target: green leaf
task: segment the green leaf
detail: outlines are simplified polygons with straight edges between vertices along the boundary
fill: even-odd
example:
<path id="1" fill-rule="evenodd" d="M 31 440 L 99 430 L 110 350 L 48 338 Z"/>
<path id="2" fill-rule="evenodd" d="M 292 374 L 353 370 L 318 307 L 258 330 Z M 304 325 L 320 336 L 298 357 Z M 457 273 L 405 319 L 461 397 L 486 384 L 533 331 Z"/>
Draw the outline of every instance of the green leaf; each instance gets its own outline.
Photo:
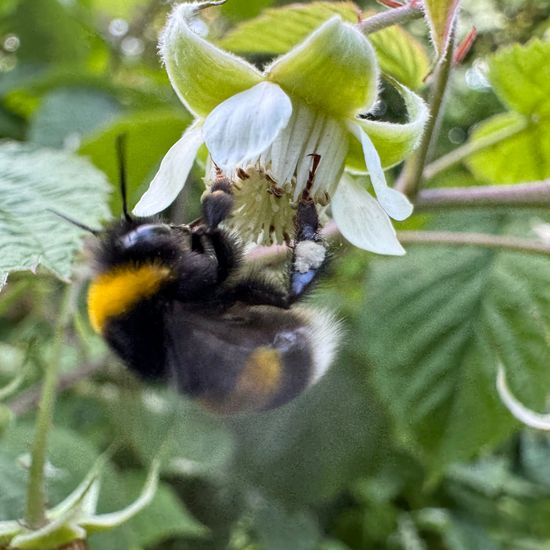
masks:
<path id="1" fill-rule="evenodd" d="M 481 140 L 492 139 L 500 135 L 507 136 L 493 145 L 485 148 L 469 157 L 467 163 L 476 178 L 494 183 L 512 183 L 541 180 L 550 177 L 550 116 L 527 119 L 524 115 L 512 112 L 495 115 L 482 123 L 473 131 L 470 141 L 473 145 Z"/>
<path id="2" fill-rule="evenodd" d="M 528 405 L 541 404 L 550 384 L 550 373 L 548 369 L 547 337 L 550 326 L 550 263 L 546 257 L 469 248 L 455 249 L 442 247 L 425 249 L 410 247 L 406 257 L 398 260 L 375 262 L 368 280 L 368 297 L 364 307 L 363 328 L 367 343 L 364 350 L 373 360 L 372 377 L 378 391 L 393 418 L 398 433 L 435 468 L 470 457 L 475 453 L 494 446 L 512 431 L 517 424 L 499 400 L 495 386 L 498 360 L 504 363 L 515 393 Z M 487 232 L 520 231 L 523 227 L 514 227 L 510 220 L 494 218 L 483 224 L 472 218 L 453 224 L 450 217 L 444 227 L 477 228 Z"/>
<path id="3" fill-rule="evenodd" d="M 326 21 L 336 14 L 340 14 L 344 20 L 352 23 L 357 22 L 360 10 L 353 2 L 332 2 L 320 1 L 307 4 L 293 4 L 277 8 L 267 9 L 259 16 L 254 19 L 241 23 L 228 32 L 223 39 L 218 42 L 221 47 L 237 53 L 272 54 L 283 54 L 302 41 L 308 35 Z"/>
<path id="4" fill-rule="evenodd" d="M 112 18 L 124 18 L 131 19 L 135 12 L 147 5 L 148 0 L 91 0 L 94 9 Z"/>
<path id="5" fill-rule="evenodd" d="M 496 54 L 489 59 L 489 78 L 497 95 L 511 109 L 526 115 L 550 115 L 550 65 L 548 61 L 550 57 L 550 42 L 545 42 L 535 39 L 525 45 L 515 44 L 509 47 L 500 49 Z"/>
<path id="6" fill-rule="evenodd" d="M 8 21 L 8 29 L 20 38 L 20 46 L 17 51 L 18 58 L 26 62 L 45 63 L 43 62 L 80 64 L 86 60 L 90 52 L 90 46 L 97 42 L 99 35 L 93 32 L 85 23 L 81 13 L 77 18 L 72 3 L 65 3 L 54 0 L 20 0 L 16 8 Z"/>
<path id="7" fill-rule="evenodd" d="M 144 546 L 152 546 L 172 537 L 203 537 L 206 533 L 206 528 L 191 516 L 168 483 L 160 483 L 154 498 L 147 508 L 130 520 L 125 526 L 135 534 L 137 543 Z M 125 486 L 134 495 L 138 495 L 144 483 L 143 476 L 132 473 L 128 473 L 122 476 Z"/>
<path id="8" fill-rule="evenodd" d="M 321 2 L 306 4 L 295 4 L 266 10 L 255 19 L 241 23 L 229 31 L 218 43 L 223 47 L 234 52 L 272 55 L 285 53 L 295 46 L 323 23 L 336 14 L 341 15 L 344 20 L 351 23 L 357 22 L 361 9 L 352 2 Z M 429 69 L 429 60 L 424 47 L 411 35 L 400 27 L 394 26 L 369 35 L 369 39 L 375 48 L 381 68 L 386 73 L 409 87 L 416 89 L 422 85 L 422 81 Z"/>
<path id="9" fill-rule="evenodd" d="M 369 38 L 375 49 L 382 71 L 391 76 L 406 86 L 414 90 L 423 87 L 423 80 L 429 71 L 430 63 L 426 50 L 422 44 L 400 26 L 393 26 L 371 34 Z"/>
<path id="10" fill-rule="evenodd" d="M 237 20 L 242 20 L 256 17 L 260 12 L 274 3 L 274 0 L 255 0 L 254 2 L 250 2 L 250 0 L 232 0 L 221 7 L 221 12 L 225 16 Z"/>
<path id="11" fill-rule="evenodd" d="M 320 535 L 319 528 L 312 515 L 305 512 L 288 512 L 275 502 L 266 502 L 257 507 L 254 517 L 254 527 L 263 550 L 286 550 L 291 548 L 295 550 L 315 550 L 318 546 Z"/>
<path id="12" fill-rule="evenodd" d="M 98 456 L 98 452 L 89 442 L 74 431 L 58 428 L 54 428 L 50 435 L 48 462 L 46 466 L 46 476 L 48 499 L 51 507 L 60 502 L 74 490 L 88 474 Z M 27 469 L 29 465 L 24 465 L 29 459 L 22 460 L 23 455 L 28 457 L 29 444 L 34 432 L 34 427 L 24 423 L 17 423 L 11 427 L 5 435 L 0 446 L 0 519 L 17 519 L 23 517 L 26 492 Z"/>
<path id="13" fill-rule="evenodd" d="M 120 107 L 117 101 L 110 95 L 103 91 L 85 88 L 59 88 L 45 96 L 41 105 L 32 118 L 29 130 L 29 141 L 45 146 L 60 148 L 65 145 L 72 146 L 78 146 L 83 137 L 110 121 L 120 113 Z"/>
<path id="14" fill-rule="evenodd" d="M 67 214 L 83 223 L 96 227 L 107 214 L 106 203 L 108 186 L 104 176 L 84 160 L 66 153 L 14 143 L 6 142 L 0 145 L 0 195 L 2 199 L 0 210 L 0 245 L 2 252 L 0 259 L 0 279 L 5 281 L 9 272 L 21 270 L 34 270 L 41 264 L 61 278 L 68 279 L 75 252 L 80 249 L 83 230 L 63 221 L 47 209 L 51 208 Z"/>
<path id="15" fill-rule="evenodd" d="M 440 59 L 446 52 L 450 36 L 458 9 L 460 0 L 424 0 L 423 4 L 425 12 L 426 19 L 430 28 L 431 39 L 437 55 Z"/>
<path id="16" fill-rule="evenodd" d="M 110 406 L 108 411 L 119 441 L 124 442 L 146 463 L 158 455 L 159 450 L 163 445 L 165 452 L 164 469 L 177 474 L 203 474 L 214 473 L 226 464 L 233 454 L 233 441 L 231 435 L 223 426 L 220 420 L 206 413 L 188 400 L 169 391 L 149 392 L 140 397 L 132 393 L 124 393 Z"/>
<path id="17" fill-rule="evenodd" d="M 183 131 L 192 118 L 182 109 L 158 109 L 125 115 L 117 119 L 109 126 L 100 130 L 88 137 L 81 147 L 79 152 L 90 159 L 95 166 L 105 173 L 111 182 L 118 188 L 118 163 L 115 144 L 117 136 L 125 133 L 126 139 L 127 171 L 129 187 L 129 206 L 133 206 L 154 174 L 160 162 L 170 147 L 180 138 Z M 121 211 L 121 201 L 119 193 L 113 193 L 111 200 L 112 209 L 115 214 Z"/>

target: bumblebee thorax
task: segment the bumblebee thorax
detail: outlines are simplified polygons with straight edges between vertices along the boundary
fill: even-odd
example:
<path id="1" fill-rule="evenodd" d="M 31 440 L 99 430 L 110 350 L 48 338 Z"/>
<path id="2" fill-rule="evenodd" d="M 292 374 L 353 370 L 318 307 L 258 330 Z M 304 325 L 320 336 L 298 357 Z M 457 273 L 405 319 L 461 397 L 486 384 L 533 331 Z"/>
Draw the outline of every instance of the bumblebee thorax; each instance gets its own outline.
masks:
<path id="1" fill-rule="evenodd" d="M 88 293 L 88 310 L 90 321 L 95 331 L 101 333 L 109 320 L 125 314 L 141 301 L 153 297 L 173 277 L 171 269 L 167 266 L 156 263 L 145 263 L 141 264 L 130 264 L 117 266 L 99 274 L 91 283 Z"/>

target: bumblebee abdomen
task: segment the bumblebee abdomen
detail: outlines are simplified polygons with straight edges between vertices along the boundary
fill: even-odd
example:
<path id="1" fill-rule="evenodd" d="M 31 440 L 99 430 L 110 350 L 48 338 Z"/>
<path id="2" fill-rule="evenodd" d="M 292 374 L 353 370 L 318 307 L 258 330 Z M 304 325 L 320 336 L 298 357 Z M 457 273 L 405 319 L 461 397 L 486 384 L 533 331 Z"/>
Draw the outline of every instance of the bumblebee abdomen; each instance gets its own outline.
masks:
<path id="1" fill-rule="evenodd" d="M 168 344 L 170 369 L 179 390 L 197 399 L 209 409 L 219 413 L 231 413 L 266 410 L 278 407 L 292 400 L 320 378 L 333 358 L 338 338 L 338 326 L 325 314 L 302 310 L 285 310 L 269 306 L 237 308 L 222 316 L 212 317 L 192 313 L 185 316 L 188 320 L 185 330 L 181 323 L 182 312 L 172 320 L 171 334 L 180 333 L 176 345 Z"/>

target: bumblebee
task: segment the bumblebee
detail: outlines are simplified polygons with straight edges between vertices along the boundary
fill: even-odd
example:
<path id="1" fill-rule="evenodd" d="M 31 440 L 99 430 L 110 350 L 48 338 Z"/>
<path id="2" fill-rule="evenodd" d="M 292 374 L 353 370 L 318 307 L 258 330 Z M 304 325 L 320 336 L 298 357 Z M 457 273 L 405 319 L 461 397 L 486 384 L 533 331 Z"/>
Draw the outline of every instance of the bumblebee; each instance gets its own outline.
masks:
<path id="1" fill-rule="evenodd" d="M 310 183 L 297 206 L 295 239 L 284 286 L 261 272 L 247 272 L 243 267 L 243 246 L 236 235 L 224 229 L 221 224 L 230 215 L 233 204 L 231 181 L 220 173 L 202 203 L 202 218 L 189 225 L 174 225 L 151 218 L 134 218 L 127 210 L 124 170 L 120 168 L 124 218 L 101 231 L 95 231 L 97 242 L 92 252 L 95 274 L 88 291 L 88 310 L 91 324 L 130 370 L 147 380 L 168 383 L 184 394 L 198 400 L 208 409 L 222 414 L 273 409 L 290 401 L 319 379 L 333 360 L 339 340 L 338 324 L 330 313 L 296 305 L 316 280 L 325 264 L 326 249 L 319 233 L 319 222 L 316 208 L 308 193 L 315 173 L 315 166 L 310 173 Z"/>

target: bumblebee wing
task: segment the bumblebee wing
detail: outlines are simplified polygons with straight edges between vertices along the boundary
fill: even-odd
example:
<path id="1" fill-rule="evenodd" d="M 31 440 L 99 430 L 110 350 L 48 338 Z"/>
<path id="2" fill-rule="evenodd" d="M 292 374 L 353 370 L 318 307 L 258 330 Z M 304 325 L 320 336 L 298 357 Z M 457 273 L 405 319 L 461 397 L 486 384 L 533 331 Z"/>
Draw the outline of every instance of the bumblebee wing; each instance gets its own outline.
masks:
<path id="1" fill-rule="evenodd" d="M 292 399 L 318 378 L 317 352 L 315 346 L 319 331 L 304 312 L 285 310 L 269 306 L 235 307 L 224 313 L 208 312 L 194 310 L 183 304 L 177 304 L 166 320 L 167 338 L 167 366 L 178 390 L 199 399 L 209 408 L 224 413 L 274 408 Z"/>

